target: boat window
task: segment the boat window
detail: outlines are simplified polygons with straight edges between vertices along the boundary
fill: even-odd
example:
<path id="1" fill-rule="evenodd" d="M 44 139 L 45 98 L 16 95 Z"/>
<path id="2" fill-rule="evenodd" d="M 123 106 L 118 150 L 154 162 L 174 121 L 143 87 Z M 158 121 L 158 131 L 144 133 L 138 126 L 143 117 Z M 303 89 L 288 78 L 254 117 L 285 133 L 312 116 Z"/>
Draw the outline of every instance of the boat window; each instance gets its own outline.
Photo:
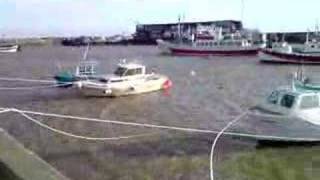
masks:
<path id="1" fill-rule="evenodd" d="M 312 108 L 319 107 L 319 99 L 317 95 L 314 95 L 310 96 L 305 96 L 301 99 L 300 108 L 303 109 L 307 109 Z"/>
<path id="2" fill-rule="evenodd" d="M 291 108 L 293 106 L 295 98 L 293 95 L 289 95 L 287 94 L 283 96 L 280 103 L 281 105 L 282 106 L 287 108 Z"/>
<path id="3" fill-rule="evenodd" d="M 108 81 L 108 79 L 102 78 L 98 80 L 100 81 L 99 82 L 107 83 Z"/>
<path id="4" fill-rule="evenodd" d="M 120 82 L 124 81 L 120 79 L 118 80 L 111 80 L 111 82 L 115 83 L 116 82 Z"/>
<path id="5" fill-rule="evenodd" d="M 126 76 L 130 76 L 135 75 L 135 69 L 130 69 L 126 72 Z"/>
<path id="6" fill-rule="evenodd" d="M 114 73 L 114 74 L 119 76 L 123 76 L 127 69 L 122 67 L 118 67 Z"/>
<path id="7" fill-rule="evenodd" d="M 277 91 L 275 91 L 270 94 L 272 95 L 269 95 L 269 97 L 267 99 L 268 102 L 273 104 L 277 104 L 279 96 L 279 92 Z"/>
<path id="8" fill-rule="evenodd" d="M 141 68 L 137 68 L 136 70 L 136 74 L 142 74 L 142 69 Z"/>

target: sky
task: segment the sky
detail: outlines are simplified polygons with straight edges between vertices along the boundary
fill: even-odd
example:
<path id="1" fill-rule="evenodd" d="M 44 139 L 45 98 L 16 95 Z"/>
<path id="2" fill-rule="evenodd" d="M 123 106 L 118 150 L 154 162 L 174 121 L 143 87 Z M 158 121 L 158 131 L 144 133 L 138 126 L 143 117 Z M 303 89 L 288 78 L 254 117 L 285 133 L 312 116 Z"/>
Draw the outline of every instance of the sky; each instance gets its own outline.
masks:
<path id="1" fill-rule="evenodd" d="M 124 33 L 129 34 L 135 32 L 135 25 L 139 23 L 158 23 L 177 22 L 179 14 L 182 16 L 184 21 L 205 21 L 230 19 L 235 20 L 242 20 L 245 27 L 250 28 L 258 29 L 263 32 L 294 31 L 305 31 L 308 29 L 314 29 L 315 25 L 320 19 L 320 14 L 318 10 L 320 4 L 320 0 L 217 0 L 0 0 L 0 34 L 2 37 L 41 36 L 67 36 L 90 35 L 100 35 L 104 36 Z"/>

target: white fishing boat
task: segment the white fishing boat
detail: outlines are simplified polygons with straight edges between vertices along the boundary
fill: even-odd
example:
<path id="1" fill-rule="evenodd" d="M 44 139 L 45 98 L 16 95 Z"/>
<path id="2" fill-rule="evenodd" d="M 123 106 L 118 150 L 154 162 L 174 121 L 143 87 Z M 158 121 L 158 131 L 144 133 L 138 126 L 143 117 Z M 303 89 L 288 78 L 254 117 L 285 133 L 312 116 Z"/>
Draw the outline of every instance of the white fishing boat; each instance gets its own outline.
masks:
<path id="1" fill-rule="evenodd" d="M 0 45 L 0 53 L 8 53 L 17 52 L 20 48 L 20 46 L 18 45 Z"/>
<path id="2" fill-rule="evenodd" d="M 258 108 L 261 112 L 269 114 L 286 116 L 292 118 L 297 118 L 315 125 L 320 125 L 320 92 L 308 90 L 304 90 L 300 89 L 298 90 L 294 88 L 282 88 L 272 92 L 267 98 L 266 101 L 259 105 Z"/>
<path id="3" fill-rule="evenodd" d="M 98 79 L 87 80 L 81 81 L 76 82 L 78 88 L 84 95 L 89 96 L 101 96 L 112 97 L 144 93 L 155 91 L 163 89 L 167 89 L 171 87 L 172 83 L 168 77 L 163 75 L 152 73 L 154 72 L 148 73 L 146 72 L 146 68 L 144 65 L 132 63 L 120 63 L 114 73 L 109 75 L 102 76 Z"/>

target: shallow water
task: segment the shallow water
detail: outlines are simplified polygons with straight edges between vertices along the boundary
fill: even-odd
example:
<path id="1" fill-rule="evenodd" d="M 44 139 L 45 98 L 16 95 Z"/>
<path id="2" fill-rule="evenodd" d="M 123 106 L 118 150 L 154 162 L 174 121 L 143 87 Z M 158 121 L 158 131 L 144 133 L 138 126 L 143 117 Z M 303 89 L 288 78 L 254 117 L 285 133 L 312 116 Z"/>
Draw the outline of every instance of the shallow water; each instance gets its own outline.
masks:
<path id="1" fill-rule="evenodd" d="M 161 73 L 169 76 L 173 83 L 173 87 L 167 92 L 157 92 L 134 96 L 115 98 L 92 98 L 84 97 L 74 90 L 60 88 L 40 89 L 32 90 L 0 91 L 0 107 L 16 107 L 20 109 L 90 117 L 123 121 L 219 130 L 243 110 L 260 102 L 273 89 L 279 86 L 289 85 L 291 73 L 298 68 L 294 65 L 270 65 L 260 64 L 256 57 L 176 57 L 161 55 L 156 47 L 150 46 L 100 46 L 91 48 L 88 58 L 98 60 L 102 71 L 111 72 L 120 59 L 141 62 Z M 37 117 L 52 126 L 78 134 L 105 137 L 148 133 L 147 137 L 130 140 L 126 140 L 107 142 L 90 142 L 73 139 L 48 132 L 25 120 L 20 116 L 11 113 L 0 115 L 3 120 L 0 125 L 23 143 L 26 147 L 31 149 L 72 179 L 153 179 L 198 179 L 198 177 L 208 177 L 208 157 L 213 137 L 209 135 L 187 134 L 143 128 L 136 128 L 107 124 L 79 122 L 71 120 Z M 38 79 L 51 79 L 59 70 L 76 65 L 81 58 L 85 48 L 79 47 L 43 46 L 45 47 L 32 46 L 34 47 L 23 47 L 22 52 L 15 54 L 0 54 L 0 77 L 18 77 Z M 228 152 L 246 149 L 254 150 L 255 143 L 239 142 L 225 142 L 223 139 L 218 151 L 220 155 Z M 28 83 L 0 81 L 1 87 L 26 86 L 33 84 Z M 318 66 L 304 66 L 310 75 L 316 76 L 320 70 Z"/>

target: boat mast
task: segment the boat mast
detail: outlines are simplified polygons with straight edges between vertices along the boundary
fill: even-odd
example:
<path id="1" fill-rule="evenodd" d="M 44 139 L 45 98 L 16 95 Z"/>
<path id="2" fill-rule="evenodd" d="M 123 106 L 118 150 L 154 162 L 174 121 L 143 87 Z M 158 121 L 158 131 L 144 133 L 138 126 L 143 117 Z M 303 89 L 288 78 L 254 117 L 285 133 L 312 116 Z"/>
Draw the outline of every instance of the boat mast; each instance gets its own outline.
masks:
<path id="1" fill-rule="evenodd" d="M 241 20 L 243 24 L 243 22 L 244 18 L 243 20 L 244 16 L 244 0 L 241 0 Z"/>
<path id="2" fill-rule="evenodd" d="M 180 43 L 181 41 L 181 16 L 179 13 L 178 20 L 178 39 Z"/>
<path id="3" fill-rule="evenodd" d="M 83 57 L 84 62 L 87 58 L 90 45 L 90 43 L 88 43 L 84 54 Z"/>
<path id="4" fill-rule="evenodd" d="M 308 29 L 307 28 L 306 40 L 305 44 L 308 44 L 309 42 L 309 34 L 310 30 Z"/>
<path id="5" fill-rule="evenodd" d="M 318 37 L 319 31 L 319 26 L 318 19 L 316 20 L 315 31 L 315 35 L 317 35 Z"/>

